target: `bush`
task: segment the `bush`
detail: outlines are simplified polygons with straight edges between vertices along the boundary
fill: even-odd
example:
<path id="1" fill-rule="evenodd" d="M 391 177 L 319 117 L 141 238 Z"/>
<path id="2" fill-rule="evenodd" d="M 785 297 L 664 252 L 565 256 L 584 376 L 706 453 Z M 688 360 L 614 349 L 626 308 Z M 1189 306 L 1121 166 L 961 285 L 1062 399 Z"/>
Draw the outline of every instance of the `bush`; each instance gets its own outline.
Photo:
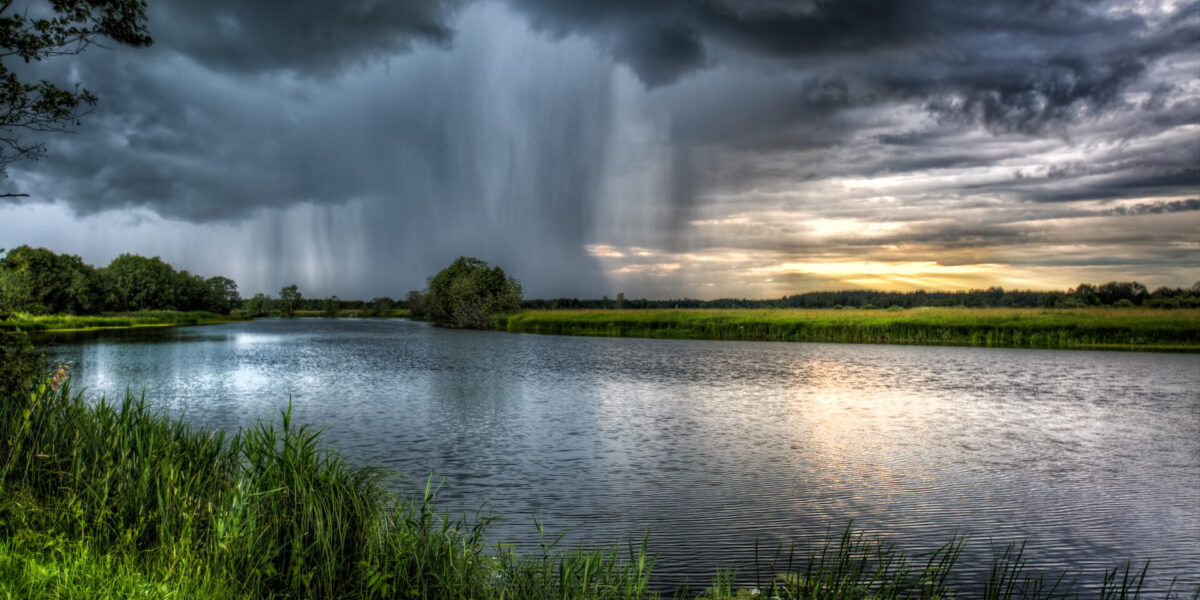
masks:
<path id="1" fill-rule="evenodd" d="M 489 267 L 486 262 L 474 258 L 460 257 L 430 280 L 428 292 L 415 300 L 410 293 L 409 307 L 413 314 L 431 319 L 440 324 L 460 328 L 490 328 L 492 315 L 519 310 L 521 306 L 521 285 L 516 279 L 505 274 L 500 267 Z"/>
<path id="2" fill-rule="evenodd" d="M 372 300 L 369 305 L 368 314 L 374 317 L 385 317 L 389 315 L 394 308 L 394 303 L 390 298 L 384 297 L 377 297 Z"/>
<path id="3" fill-rule="evenodd" d="M 0 402 L 5 402 L 23 395 L 28 391 L 35 380 L 42 372 L 43 368 L 42 355 L 35 350 L 24 331 L 0 331 Z"/>

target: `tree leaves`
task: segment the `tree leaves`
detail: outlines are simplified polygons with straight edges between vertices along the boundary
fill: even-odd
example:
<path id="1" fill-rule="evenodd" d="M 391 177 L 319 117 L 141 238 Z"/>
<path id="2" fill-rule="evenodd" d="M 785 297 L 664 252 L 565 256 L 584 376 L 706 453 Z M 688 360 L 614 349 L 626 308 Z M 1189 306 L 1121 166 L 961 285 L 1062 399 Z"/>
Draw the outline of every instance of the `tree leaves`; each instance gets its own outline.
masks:
<path id="1" fill-rule="evenodd" d="M 96 95 L 76 84 L 70 89 L 44 80 L 36 82 L 22 81 L 4 62 L 15 57 L 27 63 L 58 56 L 81 53 L 100 38 L 105 37 L 122 44 L 137 47 L 149 46 L 153 41 L 146 28 L 145 2 L 141 0 L 51 0 L 49 8 L 53 10 L 53 17 L 30 17 L 28 13 L 8 14 L 13 0 L 0 0 L 0 174 L 5 164 L 24 158 L 36 159 L 45 154 L 45 143 L 22 139 L 22 130 L 36 132 L 65 132 L 78 125 L 81 117 L 91 111 L 97 102 Z"/>
<path id="2" fill-rule="evenodd" d="M 518 310 L 521 304 L 521 285 L 515 278 L 506 275 L 500 267 L 489 268 L 487 263 L 476 258 L 460 257 L 449 266 L 441 271 L 430 280 L 428 292 L 422 296 L 418 294 L 415 303 L 412 292 L 409 297 L 409 307 L 415 316 L 426 317 L 446 326 L 464 328 L 489 328 L 491 315 L 499 313 Z"/>

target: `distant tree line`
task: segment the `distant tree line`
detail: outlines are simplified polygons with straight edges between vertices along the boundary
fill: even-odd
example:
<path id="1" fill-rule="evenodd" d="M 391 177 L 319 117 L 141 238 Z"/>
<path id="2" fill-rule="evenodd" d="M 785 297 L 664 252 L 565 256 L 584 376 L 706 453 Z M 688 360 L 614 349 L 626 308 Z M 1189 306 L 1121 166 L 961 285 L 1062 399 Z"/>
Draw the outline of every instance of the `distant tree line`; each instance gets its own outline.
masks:
<path id="1" fill-rule="evenodd" d="M 658 308 L 850 308 L 987 307 L 1061 308 L 1099 306 L 1143 306 L 1153 308 L 1200 308 L 1200 281 L 1188 288 L 1160 287 L 1151 292 L 1139 282 L 1110 282 L 1102 285 L 1081 284 L 1074 289 L 1060 292 L 1052 291 L 1009 290 L 997 287 L 980 290 L 946 292 L 928 291 L 894 292 L 855 290 L 801 293 L 776 299 L 732 299 L 701 300 L 687 298 L 662 300 L 626 299 L 620 293 L 615 300 L 604 297 L 600 299 L 559 298 L 525 300 L 521 305 L 527 309 L 605 309 L 624 308 L 637 309 Z"/>
<path id="2" fill-rule="evenodd" d="M 223 276 L 204 277 L 175 269 L 157 257 L 148 258 L 133 254 L 121 254 L 106 267 L 97 268 L 83 262 L 79 256 L 66 254 L 59 255 L 45 248 L 34 248 L 24 245 L 8 252 L 0 262 L 0 304 L 7 310 L 35 314 L 66 314 L 87 315 L 105 312 L 122 312 L 165 309 L 186 311 L 203 310 L 225 315 L 241 305 L 236 282 Z"/>
<path id="3" fill-rule="evenodd" d="M 387 297 L 377 297 L 369 301 L 339 299 L 336 295 L 325 298 L 305 298 L 294 284 L 281 289 L 279 299 L 265 294 L 257 294 L 243 303 L 243 312 L 251 317 L 275 314 L 285 317 L 292 317 L 301 311 L 309 313 L 317 312 L 326 317 L 336 317 L 348 311 L 364 317 L 380 317 L 389 316 L 394 310 L 404 308 L 404 303 Z"/>
<path id="4" fill-rule="evenodd" d="M 157 257 L 121 254 L 106 267 L 96 268 L 76 256 L 24 245 L 11 250 L 0 261 L 0 311 L 78 315 L 146 310 L 204 310 L 224 315 L 240 308 L 247 316 L 295 316 L 298 310 L 332 317 L 348 311 L 363 316 L 386 316 L 396 309 L 409 309 L 413 316 L 456 327 L 487 327 L 492 314 L 524 309 L 770 308 L 842 308 L 991 307 L 1062 308 L 1098 306 L 1168 308 L 1200 308 L 1200 281 L 1187 288 L 1160 287 L 1152 291 L 1136 281 L 1111 282 L 1100 285 L 1083 284 L 1066 291 L 1005 290 L 1001 288 L 950 292 L 925 291 L 897 292 L 854 290 L 800 293 L 776 299 L 625 299 L 624 294 L 598 299 L 560 298 L 522 300 L 520 283 L 501 269 L 474 258 L 461 257 L 430 279 L 427 291 L 411 291 L 405 299 L 378 297 L 369 301 L 303 297 L 295 284 L 283 287 L 277 299 L 261 293 L 243 301 L 233 280 L 222 276 L 204 277 L 175 269 Z"/>
<path id="5" fill-rule="evenodd" d="M 251 316 L 276 315 L 290 317 L 301 311 L 319 311 L 326 316 L 335 316 L 344 311 L 352 311 L 364 316 L 387 316 L 395 309 L 404 307 L 404 302 L 380 296 L 370 301 L 340 299 L 336 296 L 325 298 L 304 298 L 295 284 L 281 288 L 278 299 L 261 293 L 244 300 L 240 297 L 235 281 L 222 276 L 205 278 L 185 271 L 177 271 L 158 257 L 148 258 L 132 254 L 122 254 L 105 267 L 98 268 L 85 263 L 79 256 L 55 253 L 45 248 L 32 248 L 26 245 L 11 250 L 0 261 L 0 311 L 29 313 L 34 315 L 57 314 L 89 315 L 104 312 L 127 312 L 143 310 L 202 310 L 222 314 L 240 310 Z"/>

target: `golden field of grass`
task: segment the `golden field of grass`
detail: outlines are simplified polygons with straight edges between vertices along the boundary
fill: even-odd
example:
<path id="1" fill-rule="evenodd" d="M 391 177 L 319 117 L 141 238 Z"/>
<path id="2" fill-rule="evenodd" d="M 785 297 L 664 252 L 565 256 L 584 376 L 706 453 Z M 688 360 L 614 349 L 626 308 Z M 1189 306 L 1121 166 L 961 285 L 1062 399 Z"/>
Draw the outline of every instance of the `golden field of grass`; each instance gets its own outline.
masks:
<path id="1" fill-rule="evenodd" d="M 696 339 L 984 346 L 1048 348 L 1200 351 L 1200 309 L 1160 310 L 1136 308 L 1037 309 L 1001 308 L 917 308 L 904 310 L 808 309 L 671 309 L 623 310 L 550 310 L 526 311 L 496 318 L 496 327 L 510 332 L 570 335 Z"/>

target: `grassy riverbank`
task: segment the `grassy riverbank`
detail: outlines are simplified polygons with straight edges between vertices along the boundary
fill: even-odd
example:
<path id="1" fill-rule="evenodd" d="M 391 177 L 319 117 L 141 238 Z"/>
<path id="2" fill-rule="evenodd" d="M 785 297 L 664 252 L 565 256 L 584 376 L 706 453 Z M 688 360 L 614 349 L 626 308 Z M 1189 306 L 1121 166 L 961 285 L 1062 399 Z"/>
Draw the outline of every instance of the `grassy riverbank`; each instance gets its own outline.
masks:
<path id="1" fill-rule="evenodd" d="M 614 550 L 559 552 L 548 549 L 542 557 L 490 552 L 481 538 L 490 518 L 456 519 L 437 514 L 432 487 L 404 497 L 392 493 L 393 476 L 385 471 L 354 466 L 319 442 L 317 430 L 291 425 L 288 414 L 235 435 L 199 430 L 152 413 L 130 394 L 118 405 L 88 402 L 64 389 L 55 392 L 44 387 L 29 400 L 7 400 L 0 416 L 0 434 L 10 443 L 0 450 L 0 572 L 0 597 L 23 597 L 54 584 L 42 597 L 128 597 L 129 592 L 149 592 L 150 597 L 276 598 L 507 598 L 581 596 L 644 597 L 651 565 L 643 546 L 627 559 Z"/>
<path id="2" fill-rule="evenodd" d="M 573 335 L 732 340 L 908 344 L 1080 349 L 1154 350 L 1159 351 L 1200 351 L 1200 309 L 1171 310 L 1100 308 L 1078 309 L 1009 309 L 919 308 L 895 311 L 888 310 L 784 309 L 742 310 L 702 309 L 666 310 L 533 310 L 496 318 L 496 327 L 510 332 Z"/>
<path id="3" fill-rule="evenodd" d="M 43 386 L 27 397 L 5 399 L 0 409 L 0 435 L 8 442 L 0 450 L 0 598 L 483 598 L 657 598 L 650 584 L 654 559 L 647 553 L 647 541 L 600 549 L 560 549 L 547 540 L 541 552 L 524 556 L 487 547 L 483 539 L 490 517 L 452 518 L 436 511 L 435 485 L 397 495 L 398 480 L 387 471 L 354 465 L 320 442 L 319 431 L 291 424 L 288 411 L 278 420 L 232 434 L 201 430 L 150 412 L 142 401 L 128 394 L 118 405 Z M 1007 597 L 1048 598 L 1066 590 L 1067 583 L 1028 577 L 1019 551 L 998 554 L 990 580 L 976 589 L 958 589 L 954 569 L 965 540 L 957 537 L 933 554 L 909 558 L 884 542 L 848 532 L 809 553 L 784 551 L 751 575 L 720 571 L 703 595 L 710 598 L 752 597 L 747 588 L 783 598 L 878 598 Z M 1100 593 L 1101 598 L 1129 597 L 1140 586 L 1137 568 L 1090 575 L 1114 594 Z"/>
<path id="4" fill-rule="evenodd" d="M 31 333 L 146 327 L 199 325 L 248 320 L 250 318 L 237 315 L 221 315 L 205 311 L 179 311 L 157 310 L 125 313 L 108 313 L 100 315 L 53 315 L 35 316 L 24 313 L 17 313 L 15 317 L 0 322 L 0 331 L 14 331 L 18 330 Z"/>

